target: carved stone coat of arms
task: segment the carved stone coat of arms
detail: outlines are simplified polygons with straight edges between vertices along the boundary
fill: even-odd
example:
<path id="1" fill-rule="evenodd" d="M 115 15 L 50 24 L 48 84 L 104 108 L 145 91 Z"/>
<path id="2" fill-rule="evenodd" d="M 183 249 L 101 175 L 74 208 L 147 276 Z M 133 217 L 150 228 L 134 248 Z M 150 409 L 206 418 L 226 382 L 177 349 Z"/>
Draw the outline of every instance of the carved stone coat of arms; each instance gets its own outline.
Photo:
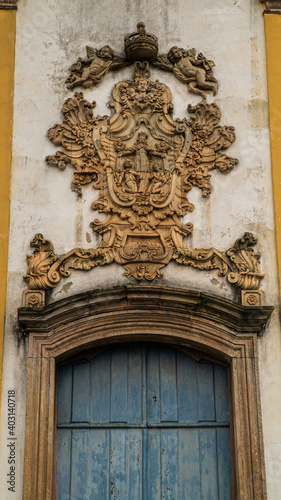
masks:
<path id="1" fill-rule="evenodd" d="M 192 49 L 186 50 L 173 46 L 167 54 L 158 56 L 157 37 L 146 32 L 143 22 L 139 23 L 137 32 L 125 36 L 125 48 L 126 58 L 116 56 L 108 45 L 99 50 L 87 48 L 88 59 L 80 59 L 71 67 L 69 76 L 66 81 L 70 89 L 79 86 L 86 88 L 99 84 L 109 71 L 134 64 L 132 78 L 120 81 L 113 87 L 112 98 L 109 104 L 113 111 L 111 116 L 94 116 L 95 102 L 89 103 L 82 93 L 75 92 L 73 97 L 67 99 L 62 108 L 64 121 L 49 130 L 48 137 L 57 146 L 62 147 L 55 155 L 46 157 L 49 164 L 63 169 L 70 163 L 74 169 L 72 189 L 81 195 L 83 185 L 91 183 L 99 192 L 99 199 L 92 203 L 92 208 L 107 215 L 105 220 L 94 219 L 91 224 L 94 231 L 101 235 L 101 243 L 97 249 L 74 249 L 60 258 L 54 254 L 52 244 L 38 233 L 32 243 L 34 254 L 28 257 L 29 270 L 26 278 L 30 289 L 47 290 L 55 286 L 61 277 L 69 275 L 71 268 L 88 270 L 95 266 L 117 262 L 125 267 L 127 276 L 151 280 L 162 275 L 161 269 L 172 260 L 201 269 L 218 269 L 221 275 L 229 273 L 228 280 L 243 289 L 257 289 L 262 278 L 259 268 L 259 257 L 250 246 L 257 242 L 249 232 L 224 254 L 213 248 L 205 249 L 188 249 L 183 240 L 194 230 L 191 222 L 183 223 L 183 217 L 194 209 L 187 196 L 190 190 L 195 186 L 201 189 L 204 197 L 211 193 L 211 172 L 215 169 L 227 174 L 238 162 L 224 153 L 235 140 L 234 127 L 220 125 L 221 114 L 217 105 L 206 101 L 207 93 L 217 93 L 217 81 L 213 74 L 214 63 Z M 200 96 L 202 100 L 195 106 L 189 105 L 186 119 L 174 118 L 172 93 L 167 84 L 152 80 L 149 65 L 174 73 L 177 79 L 186 84 L 189 91 Z"/>

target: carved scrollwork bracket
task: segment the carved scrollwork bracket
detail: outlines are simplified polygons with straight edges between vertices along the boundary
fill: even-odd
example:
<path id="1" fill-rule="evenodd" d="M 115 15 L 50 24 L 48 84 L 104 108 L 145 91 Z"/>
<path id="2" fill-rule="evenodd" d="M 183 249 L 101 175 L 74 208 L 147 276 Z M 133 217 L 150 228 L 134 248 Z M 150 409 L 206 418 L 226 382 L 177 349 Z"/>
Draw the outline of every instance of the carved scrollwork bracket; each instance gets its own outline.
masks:
<path id="1" fill-rule="evenodd" d="M 115 262 L 119 264 L 123 263 L 122 256 L 124 249 L 116 248 L 81 249 L 76 248 L 61 256 L 56 256 L 49 240 L 45 240 L 41 234 L 36 234 L 30 244 L 34 249 L 33 254 L 27 256 L 27 273 L 24 277 L 30 291 L 24 291 L 24 306 L 29 307 L 42 307 L 44 303 L 44 296 L 42 292 L 55 288 L 61 279 L 69 277 L 72 269 L 88 271 L 97 266 L 101 266 Z M 218 270 L 219 276 L 226 276 L 229 283 L 243 291 L 242 298 L 243 305 L 251 306 L 262 305 L 262 296 L 259 290 L 260 283 L 264 276 L 260 271 L 260 254 L 254 251 L 253 247 L 258 242 L 251 233 L 245 233 L 243 237 L 238 239 L 232 248 L 223 253 L 214 248 L 204 249 L 191 249 L 181 247 L 167 250 L 170 259 L 181 265 L 188 266 L 204 271 Z M 150 280 L 162 275 L 157 264 L 153 264 L 153 258 L 147 261 L 139 262 L 137 266 L 125 265 L 127 276 L 133 276 L 138 280 L 145 279 Z M 149 253 L 149 243 L 142 245 L 141 252 Z M 155 245 L 151 254 L 155 257 L 157 253 L 157 245 Z M 161 268 L 166 264 L 162 263 Z"/>

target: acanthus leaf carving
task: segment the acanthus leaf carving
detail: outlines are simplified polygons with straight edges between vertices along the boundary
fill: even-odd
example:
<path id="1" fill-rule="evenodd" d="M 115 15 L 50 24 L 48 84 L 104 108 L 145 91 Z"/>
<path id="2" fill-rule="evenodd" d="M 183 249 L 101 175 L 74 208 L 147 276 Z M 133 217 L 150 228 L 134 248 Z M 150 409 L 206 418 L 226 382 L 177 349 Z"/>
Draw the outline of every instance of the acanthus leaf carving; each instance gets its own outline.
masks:
<path id="1" fill-rule="evenodd" d="M 257 241 L 251 233 L 246 232 L 242 238 L 237 239 L 233 247 L 227 251 L 227 255 L 236 268 L 228 276 L 228 281 L 242 290 L 258 290 L 260 286 L 260 283 L 264 276 L 261 272 L 260 267 L 260 254 L 254 251 L 252 247 L 256 245 Z"/>
<path id="2" fill-rule="evenodd" d="M 45 240 L 41 233 L 37 233 L 31 242 L 30 245 L 34 250 L 33 254 L 27 256 L 28 271 L 24 278 L 28 285 L 28 288 L 32 290 L 48 290 L 56 286 L 60 279 L 56 272 L 52 271 L 50 272 L 51 268 L 58 262 L 58 258 L 53 251 L 53 245 L 49 240 Z"/>
<path id="3" fill-rule="evenodd" d="M 217 270 L 219 276 L 227 276 L 228 282 L 238 289 L 252 291 L 259 289 L 260 283 L 264 276 L 260 272 L 260 254 L 254 252 L 253 247 L 257 242 L 252 233 L 245 233 L 243 237 L 238 239 L 232 248 L 223 253 L 214 248 L 205 249 L 201 248 L 190 249 L 185 247 L 180 247 L 167 250 L 164 257 L 161 253 L 166 250 L 159 244 L 156 237 L 143 241 L 133 240 L 133 244 L 124 249 L 111 248 L 83 249 L 76 248 L 59 257 L 54 254 L 51 243 L 40 234 L 36 234 L 30 245 L 35 248 L 33 254 L 27 256 L 28 269 L 27 274 L 24 278 L 30 290 L 50 290 L 56 286 L 62 278 L 69 277 L 72 269 L 77 270 L 89 271 L 94 267 L 110 264 L 114 262 L 124 265 L 126 276 L 132 276 L 139 280 L 145 279 L 152 280 L 156 277 L 160 278 L 164 273 L 160 270 L 168 261 L 173 260 L 180 265 L 189 266 L 202 271 L 210 271 Z M 162 258 L 161 264 L 156 260 L 159 252 Z M 246 305 L 256 305 L 252 298 Z M 144 260 L 140 257 L 145 254 Z"/>

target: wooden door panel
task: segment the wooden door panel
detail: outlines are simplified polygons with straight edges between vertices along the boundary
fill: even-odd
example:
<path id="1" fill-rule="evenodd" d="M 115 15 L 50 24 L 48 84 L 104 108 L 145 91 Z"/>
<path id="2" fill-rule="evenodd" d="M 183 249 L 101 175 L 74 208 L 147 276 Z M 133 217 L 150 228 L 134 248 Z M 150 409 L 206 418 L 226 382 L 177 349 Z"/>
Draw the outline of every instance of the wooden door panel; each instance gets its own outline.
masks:
<path id="1" fill-rule="evenodd" d="M 208 362 L 197 362 L 182 352 L 160 345 L 131 344 L 106 351 L 89 361 L 77 361 L 59 368 L 58 407 L 57 467 L 58 500 L 230 500 L 230 443 L 227 374 L 227 368 Z"/>

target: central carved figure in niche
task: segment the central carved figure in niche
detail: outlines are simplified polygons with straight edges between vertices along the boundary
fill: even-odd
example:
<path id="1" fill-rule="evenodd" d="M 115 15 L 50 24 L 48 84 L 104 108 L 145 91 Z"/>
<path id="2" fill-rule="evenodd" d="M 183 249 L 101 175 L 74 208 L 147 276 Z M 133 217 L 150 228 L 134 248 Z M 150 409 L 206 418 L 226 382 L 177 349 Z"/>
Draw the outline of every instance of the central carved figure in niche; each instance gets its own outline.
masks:
<path id="1" fill-rule="evenodd" d="M 236 138 L 232 127 L 217 126 L 221 116 L 218 107 L 203 100 L 196 107 L 189 106 L 190 119 L 173 119 L 172 93 L 165 83 L 150 80 L 149 61 L 136 61 L 132 80 L 122 80 L 114 86 L 110 105 L 115 111 L 111 117 L 94 116 L 92 108 L 96 105 L 85 100 L 83 94 L 77 93 L 65 102 L 62 110 L 65 118 L 63 123 L 50 129 L 48 135 L 55 145 L 62 145 L 62 150 L 47 158 L 48 163 L 63 168 L 70 162 L 75 169 L 72 189 L 81 194 L 83 184 L 93 183 L 100 193 L 99 199 L 91 204 L 93 209 L 107 214 L 106 221 L 94 220 L 90 226 L 103 237 L 98 251 L 100 256 L 114 260 L 125 266 L 127 275 L 150 279 L 161 275 L 160 269 L 171 260 L 187 250 L 182 240 L 192 232 L 193 227 L 190 222 L 183 223 L 183 217 L 195 208 L 187 198 L 187 193 L 195 186 L 199 187 L 205 197 L 211 193 L 210 170 L 218 169 L 225 174 L 238 162 L 222 153 Z M 164 58 L 174 62 L 173 70 L 176 76 L 190 86 L 190 90 L 201 95 L 205 94 L 204 89 L 216 92 L 216 83 L 206 81 L 206 70 L 212 66 L 204 57 L 197 61 L 192 50 L 186 53 L 174 46 L 166 56 L 160 56 L 154 65 L 162 64 Z M 85 83 L 82 74 L 81 85 Z M 74 77 L 73 84 L 78 84 Z"/>

